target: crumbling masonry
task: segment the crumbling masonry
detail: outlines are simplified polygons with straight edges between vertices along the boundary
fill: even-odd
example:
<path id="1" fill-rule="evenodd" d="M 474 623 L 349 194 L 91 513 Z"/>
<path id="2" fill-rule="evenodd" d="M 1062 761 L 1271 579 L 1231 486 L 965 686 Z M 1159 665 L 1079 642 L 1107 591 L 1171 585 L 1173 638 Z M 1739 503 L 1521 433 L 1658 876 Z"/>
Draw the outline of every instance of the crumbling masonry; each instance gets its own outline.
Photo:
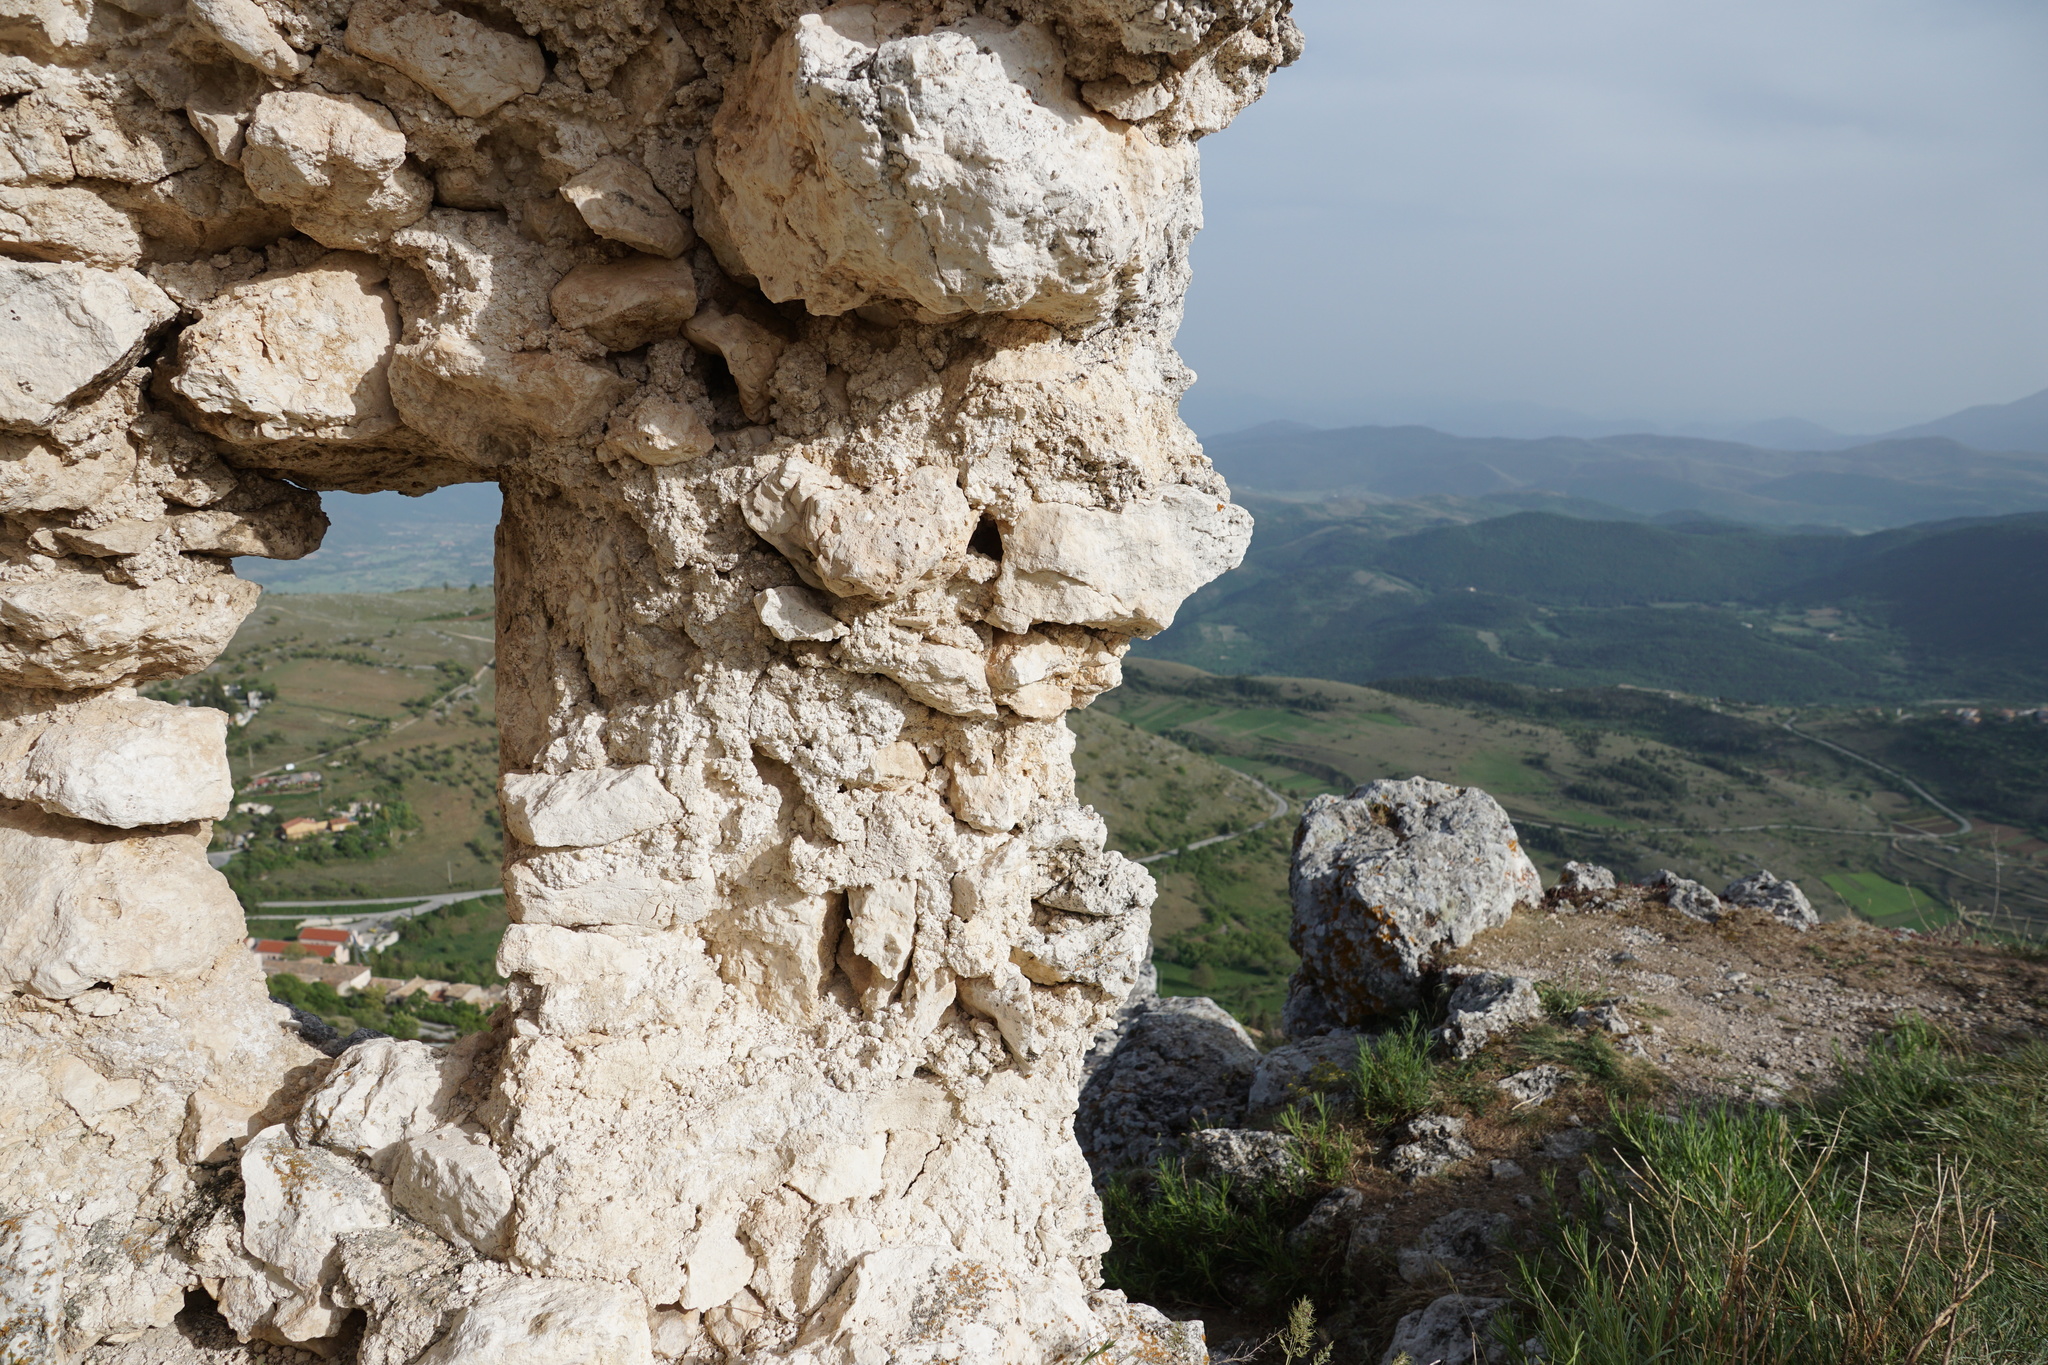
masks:
<path id="1" fill-rule="evenodd" d="M 1199 215 L 1196 140 L 1225 126 L 1299 50 L 1286 0 L 931 0 L 827 8 L 769 0 L 0 0 L 0 979 L 0 1358 L 75 1361 L 143 1341 L 178 1359 L 167 1323 L 202 1289 L 238 1335 L 381 1365 L 409 1362 L 1074 1362 L 1114 1338 L 1118 1357 L 1202 1361 L 1199 1334 L 1096 1288 L 1107 1237 L 1072 1130 L 1081 1055 L 1145 956 L 1152 885 L 1074 800 L 1065 712 L 1118 683 L 1121 654 L 1243 554 L 1250 525 L 1175 414 L 1189 377 L 1171 347 Z M 325 528 L 315 490 L 420 492 L 485 479 L 504 488 L 497 591 L 511 1003 L 491 1031 L 448 1050 L 377 1040 L 329 1059 L 301 1041 L 266 997 L 233 897 L 203 851 L 231 796 L 219 713 L 143 700 L 135 687 L 205 667 L 257 600 L 229 558 L 308 554 Z"/>

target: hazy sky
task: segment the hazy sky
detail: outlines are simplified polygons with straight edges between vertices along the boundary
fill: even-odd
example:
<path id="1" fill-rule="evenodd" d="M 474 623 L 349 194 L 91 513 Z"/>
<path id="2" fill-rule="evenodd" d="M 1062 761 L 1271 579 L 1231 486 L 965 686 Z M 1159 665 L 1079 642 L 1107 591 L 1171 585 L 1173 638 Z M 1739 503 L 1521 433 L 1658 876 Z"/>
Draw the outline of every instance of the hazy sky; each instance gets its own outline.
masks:
<path id="1" fill-rule="evenodd" d="M 1804 417 L 1850 431 L 1878 430 L 2048 388 L 2048 3 L 2020 0 L 1296 0 L 1309 53 L 1230 129 L 1203 143 L 1208 215 L 1180 348 L 1203 377 L 1188 412 L 1202 430 L 1287 414 L 1322 423 L 1395 419 L 1460 401 L 1537 403 L 1665 423 Z"/>

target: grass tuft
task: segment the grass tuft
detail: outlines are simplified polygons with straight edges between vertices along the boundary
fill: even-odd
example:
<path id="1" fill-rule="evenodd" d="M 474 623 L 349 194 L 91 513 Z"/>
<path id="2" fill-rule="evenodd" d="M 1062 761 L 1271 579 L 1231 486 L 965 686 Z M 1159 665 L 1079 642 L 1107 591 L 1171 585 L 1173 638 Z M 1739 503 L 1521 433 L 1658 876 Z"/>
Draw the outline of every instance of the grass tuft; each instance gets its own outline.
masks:
<path id="1" fill-rule="evenodd" d="M 1519 1264 L 1520 1320 L 1502 1322 L 1503 1343 L 1541 1336 L 1547 1365 L 1695 1365 L 1739 1361 L 1749 1365 L 1953 1365 L 2040 1361 L 2048 1338 L 2048 1275 L 2038 1260 L 2048 1240 L 2048 1048 L 2037 1043 L 1999 1057 L 1964 1052 L 1921 1021 L 1909 1020 L 1846 1072 L 1836 1086 L 1807 1106 L 1781 1111 L 1714 1108 L 1678 1116 L 1628 1109 L 1616 1121 L 1621 1166 L 1592 1170 L 1584 1209 L 1557 1217 L 1547 1252 Z"/>
<path id="2" fill-rule="evenodd" d="M 1437 1089 L 1437 1064 L 1431 1054 L 1431 1038 L 1421 1019 L 1411 1014 L 1398 1028 L 1371 1039 L 1361 1039 L 1350 1082 L 1358 1103 L 1360 1119 L 1368 1125 L 1388 1128 L 1428 1110 Z"/>

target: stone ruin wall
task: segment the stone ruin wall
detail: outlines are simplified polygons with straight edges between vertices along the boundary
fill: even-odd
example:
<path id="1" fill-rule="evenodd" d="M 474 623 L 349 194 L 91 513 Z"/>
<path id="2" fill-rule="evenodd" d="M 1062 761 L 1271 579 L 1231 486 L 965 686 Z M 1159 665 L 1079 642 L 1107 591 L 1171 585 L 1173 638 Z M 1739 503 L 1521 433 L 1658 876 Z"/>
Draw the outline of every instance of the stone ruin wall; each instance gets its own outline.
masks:
<path id="1" fill-rule="evenodd" d="M 1243 554 L 1250 527 L 1175 412 L 1190 376 L 1171 348 L 1199 212 L 1196 140 L 1225 126 L 1300 49 L 1286 0 L 931 0 L 825 9 L 788 0 L 0 0 L 0 979 L 0 1356 L 69 1361 L 150 1335 L 203 1288 L 239 1335 L 366 1361 L 1075 1361 L 1111 1337 L 1163 1359 L 1202 1360 L 1198 1337 L 1094 1287 L 1107 1238 L 1071 1128 L 1082 1055 L 1144 962 L 1152 884 L 1074 799 L 1066 712 L 1118 683 L 1121 654 Z M 258 598 L 229 557 L 306 555 L 325 529 L 315 490 L 419 492 L 484 479 L 504 488 L 497 589 L 511 1004 L 492 1031 L 448 1050 L 374 1041 L 331 1060 L 298 1039 L 266 997 L 235 900 L 203 852 L 231 797 L 220 714 L 143 700 L 135 688 L 208 665 Z"/>

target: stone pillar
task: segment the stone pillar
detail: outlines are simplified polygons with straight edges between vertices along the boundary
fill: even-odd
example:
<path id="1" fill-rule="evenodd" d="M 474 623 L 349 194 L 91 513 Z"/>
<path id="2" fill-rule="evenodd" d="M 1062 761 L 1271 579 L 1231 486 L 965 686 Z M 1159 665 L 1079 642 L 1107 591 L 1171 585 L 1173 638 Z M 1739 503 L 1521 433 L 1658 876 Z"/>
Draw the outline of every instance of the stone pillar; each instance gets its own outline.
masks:
<path id="1" fill-rule="evenodd" d="M 1195 1362 L 1200 1335 L 1097 1289 L 1106 1236 L 1072 1128 L 1081 1056 L 1144 960 L 1153 886 L 1074 799 L 1065 712 L 1117 684 L 1122 653 L 1243 554 L 1251 526 L 1174 412 L 1190 376 L 1170 349 L 1199 211 L 1194 140 L 1225 125 L 1299 49 L 1284 0 L 622 6 L 195 0 L 189 10 L 56 8 L 17 34 L 19 98 L 0 119 L 0 311 L 37 320 L 0 420 L 30 502 L 1 506 L 0 680 L 24 689 L 0 752 L 10 870 L 87 848 L 125 923 L 103 924 L 54 883 L 0 919 L 13 1031 L 39 1049 L 0 1080 L 34 1091 L 29 1138 L 144 1105 L 151 1117 L 81 1156 L 6 1157 L 16 1291 L 66 1353 L 165 1323 L 183 1288 L 204 1287 L 242 1338 L 304 1343 L 369 1362 L 528 1360 L 1077 1361 L 1108 1340 Z M 310 549 L 310 488 L 414 491 L 481 478 L 504 486 L 498 581 L 511 1005 L 491 1032 L 454 1049 L 372 1042 L 327 1062 L 282 1030 L 239 943 L 231 897 L 199 860 L 205 821 L 224 812 L 217 736 L 117 689 L 204 665 L 253 602 L 221 556 Z M 116 723 L 145 730 L 200 795 L 173 810 L 94 791 Z M 147 1246 L 155 1290 L 120 1308 L 95 1236 Z"/>

